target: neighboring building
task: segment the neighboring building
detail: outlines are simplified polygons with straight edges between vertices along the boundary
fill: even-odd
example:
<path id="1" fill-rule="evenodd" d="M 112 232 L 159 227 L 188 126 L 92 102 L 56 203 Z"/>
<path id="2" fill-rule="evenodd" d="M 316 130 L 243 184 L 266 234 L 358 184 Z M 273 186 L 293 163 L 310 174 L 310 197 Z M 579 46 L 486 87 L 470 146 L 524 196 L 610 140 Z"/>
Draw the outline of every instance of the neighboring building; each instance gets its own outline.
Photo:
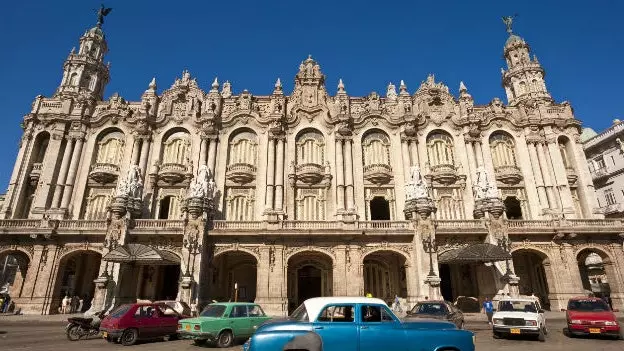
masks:
<path id="1" fill-rule="evenodd" d="M 384 95 L 350 96 L 341 80 L 334 96 L 329 94 L 319 64 L 309 57 L 300 64 L 293 93 L 286 95 L 278 78 L 271 95 L 258 96 L 246 91 L 234 93 L 231 84 L 214 81 L 206 93 L 186 70 L 169 88 L 159 92 L 153 79 L 139 101 L 127 101 L 117 94 L 103 101 L 103 92 L 109 79 L 109 66 L 103 62 L 108 47 L 100 24 L 82 35 L 78 51 L 72 51 L 64 63 L 61 83 L 51 98 L 37 96 L 24 120 L 24 133 L 3 206 L 4 219 L 0 221 L 0 259 L 10 254 L 18 264 L 11 289 L 14 302 L 27 313 L 56 313 L 63 295 L 83 295 L 96 309 L 136 299 L 229 300 L 236 294 L 240 300 L 256 300 L 271 314 L 283 314 L 311 295 L 373 295 L 391 301 L 397 294 L 411 304 L 425 297 L 492 296 L 534 292 L 554 309 L 564 308 L 569 297 L 582 293 L 588 279 L 585 259 L 599 255 L 615 306 L 623 307 L 622 222 L 604 219 L 597 209 L 595 192 L 580 141 L 580 125 L 568 103 L 556 103 L 547 90 L 542 65 L 530 54 L 528 43 L 511 32 L 503 51 L 508 68 L 501 73 L 508 104 L 495 97 L 488 105 L 476 105 L 463 82 L 458 97 L 452 96 L 447 86 L 430 76 L 411 94 L 405 84 L 389 85 Z"/>
<path id="2" fill-rule="evenodd" d="M 624 217 L 624 143 L 624 125 L 620 120 L 616 119 L 611 127 L 604 131 L 598 134 L 591 128 L 584 128 L 581 138 L 587 159 L 590 171 L 595 187 L 598 205 L 602 213 L 608 218 L 620 218 Z"/>

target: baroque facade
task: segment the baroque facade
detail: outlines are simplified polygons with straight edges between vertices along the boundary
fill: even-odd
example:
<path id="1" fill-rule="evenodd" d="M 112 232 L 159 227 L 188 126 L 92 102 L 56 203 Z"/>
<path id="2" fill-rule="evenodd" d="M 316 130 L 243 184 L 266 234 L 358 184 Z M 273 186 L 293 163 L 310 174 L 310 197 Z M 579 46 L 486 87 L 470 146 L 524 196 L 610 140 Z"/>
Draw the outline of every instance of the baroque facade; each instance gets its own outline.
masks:
<path id="1" fill-rule="evenodd" d="M 422 298 L 492 297 L 536 293 L 550 309 L 564 308 L 568 298 L 592 289 L 588 271 L 600 270 L 608 280 L 608 291 L 615 306 L 624 307 L 623 222 L 607 219 L 599 212 L 592 180 L 580 141 L 580 124 L 568 102 L 555 103 L 545 86 L 544 70 L 523 39 L 511 32 L 503 50 L 508 69 L 501 71 L 508 102 L 495 98 L 487 105 L 476 105 L 463 82 L 457 97 L 431 75 L 411 94 L 403 81 L 397 86 L 389 84 L 385 93 L 353 98 L 340 79 L 335 95 L 330 95 L 319 64 L 310 57 L 300 64 L 292 93 L 285 93 L 278 78 L 270 95 L 259 96 L 245 90 L 235 95 L 231 83 L 214 81 L 205 92 L 187 70 L 160 94 L 154 78 L 138 101 L 128 101 L 116 94 L 104 101 L 103 92 L 109 79 L 109 66 L 103 62 L 108 47 L 100 23 L 81 37 L 78 51 L 72 50 L 64 63 L 61 83 L 52 97 L 37 96 L 23 122 L 24 133 L 2 208 L 0 258 L 17 268 L 10 278 L 12 300 L 26 313 L 56 313 L 63 295 L 81 295 L 96 310 L 137 299 L 176 299 L 203 304 L 211 300 L 256 300 L 269 314 L 282 315 L 310 296 L 371 294 L 390 301 L 397 295 L 411 304 Z"/>

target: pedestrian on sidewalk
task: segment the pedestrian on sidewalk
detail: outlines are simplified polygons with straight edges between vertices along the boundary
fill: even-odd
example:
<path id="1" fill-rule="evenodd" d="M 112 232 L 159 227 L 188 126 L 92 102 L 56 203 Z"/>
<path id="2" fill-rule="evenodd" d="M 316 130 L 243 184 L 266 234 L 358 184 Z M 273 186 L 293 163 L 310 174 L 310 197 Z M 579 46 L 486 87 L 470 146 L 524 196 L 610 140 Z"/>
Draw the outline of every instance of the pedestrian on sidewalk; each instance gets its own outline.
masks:
<path id="1" fill-rule="evenodd" d="M 483 314 L 484 312 L 487 316 L 489 326 L 490 325 L 492 325 L 493 307 L 493 303 L 490 299 L 489 297 L 486 297 L 484 302 L 483 303 Z"/>
<path id="2" fill-rule="evenodd" d="M 402 309 L 398 295 L 395 295 L 394 304 L 394 308 L 395 312 L 399 312 L 401 313 L 403 312 Z"/>

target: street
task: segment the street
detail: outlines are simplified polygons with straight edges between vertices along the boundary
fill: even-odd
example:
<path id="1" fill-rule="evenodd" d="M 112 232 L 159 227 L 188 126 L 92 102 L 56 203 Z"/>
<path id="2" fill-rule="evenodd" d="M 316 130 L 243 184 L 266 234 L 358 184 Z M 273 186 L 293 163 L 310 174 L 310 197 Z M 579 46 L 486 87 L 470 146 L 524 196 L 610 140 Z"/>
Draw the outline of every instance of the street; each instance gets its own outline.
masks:
<path id="1" fill-rule="evenodd" d="M 94 350 L 197 350 L 202 348 L 194 345 L 189 340 L 144 342 L 128 348 L 117 344 L 111 344 L 98 338 L 73 342 L 67 340 L 64 331 L 65 323 L 57 321 L 36 322 L 32 321 L 17 321 L 9 319 L 0 319 L 0 349 L 25 351 L 34 350 L 67 350 L 71 348 Z M 503 339 L 497 340 L 493 339 L 488 325 L 482 321 L 472 318 L 467 323 L 467 328 L 476 332 L 476 350 L 524 350 L 531 349 L 531 351 L 548 350 L 584 351 L 589 350 L 622 350 L 624 346 L 624 341 L 599 338 L 569 338 L 563 335 L 564 320 L 559 318 L 548 321 L 549 333 L 546 342 L 542 343 L 532 339 L 521 338 L 510 340 Z M 241 350 L 241 345 L 223 350 Z"/>

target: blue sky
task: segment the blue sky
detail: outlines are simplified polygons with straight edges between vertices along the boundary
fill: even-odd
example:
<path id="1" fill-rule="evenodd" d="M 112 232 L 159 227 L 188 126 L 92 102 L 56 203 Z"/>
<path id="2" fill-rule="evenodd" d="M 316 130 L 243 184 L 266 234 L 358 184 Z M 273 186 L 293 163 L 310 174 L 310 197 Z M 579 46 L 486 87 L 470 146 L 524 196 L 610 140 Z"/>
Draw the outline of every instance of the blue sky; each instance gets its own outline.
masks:
<path id="1" fill-rule="evenodd" d="M 464 81 L 477 103 L 486 104 L 495 96 L 506 100 L 500 81 L 500 68 L 504 66 L 502 51 L 507 35 L 500 16 L 518 13 L 513 31 L 526 39 L 546 70 L 547 87 L 557 101 L 570 101 L 578 118 L 598 131 L 609 126 L 613 118 L 621 117 L 624 43 L 624 31 L 619 17 L 624 13 L 624 3 L 615 0 L 575 1 L 450 1 L 324 1 L 172 1 L 110 0 L 105 4 L 114 8 L 104 25 L 109 47 L 107 58 L 111 63 L 111 81 L 106 89 L 105 98 L 117 91 L 128 100 L 138 100 L 153 76 L 157 78 L 159 93 L 187 68 L 206 91 L 215 76 L 231 82 L 235 93 L 247 89 L 256 94 L 269 94 L 277 77 L 281 78 L 286 91 L 290 93 L 299 63 L 311 53 L 327 77 L 328 91 L 334 95 L 338 79 L 343 78 L 349 95 L 364 95 L 373 91 L 383 93 L 390 80 L 396 84 L 403 78 L 412 94 L 429 72 L 447 84 L 456 96 L 460 80 Z M 21 131 L 19 125 L 36 95 L 51 96 L 61 80 L 63 61 L 82 33 L 97 22 L 93 11 L 101 3 L 92 0 L 36 1 L 7 1 L 0 14 L 0 105 L 3 121 L 0 143 L 0 193 L 6 188 L 14 162 Z"/>

